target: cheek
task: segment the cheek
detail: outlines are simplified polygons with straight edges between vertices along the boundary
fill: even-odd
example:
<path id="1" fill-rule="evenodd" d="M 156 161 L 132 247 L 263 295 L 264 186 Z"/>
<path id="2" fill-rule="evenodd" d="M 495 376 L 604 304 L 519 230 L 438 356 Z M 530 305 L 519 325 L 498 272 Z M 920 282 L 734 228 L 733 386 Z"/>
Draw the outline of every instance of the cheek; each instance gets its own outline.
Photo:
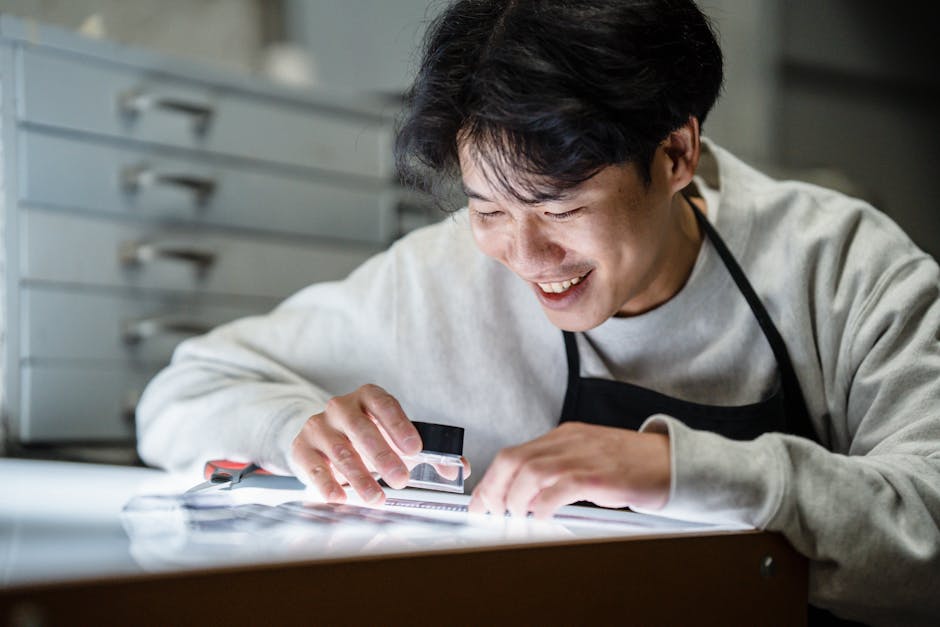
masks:
<path id="1" fill-rule="evenodd" d="M 579 259 L 598 264 L 606 271 L 614 270 L 610 266 L 619 264 L 625 253 L 629 252 L 630 244 L 623 231 L 613 228 L 608 223 L 580 233 L 575 237 L 569 238 L 568 246 Z"/>
<path id="2" fill-rule="evenodd" d="M 600 248 L 609 257 L 615 257 L 623 261 L 632 263 L 639 262 L 646 257 L 649 250 L 657 248 L 661 233 L 656 212 L 633 196 L 622 198 L 592 233 Z"/>
<path id="3" fill-rule="evenodd" d="M 492 258 L 499 260 L 503 259 L 505 249 L 504 238 L 500 237 L 498 233 L 488 228 L 476 224 L 472 224 L 471 229 L 473 238 L 479 250 L 484 254 Z"/>

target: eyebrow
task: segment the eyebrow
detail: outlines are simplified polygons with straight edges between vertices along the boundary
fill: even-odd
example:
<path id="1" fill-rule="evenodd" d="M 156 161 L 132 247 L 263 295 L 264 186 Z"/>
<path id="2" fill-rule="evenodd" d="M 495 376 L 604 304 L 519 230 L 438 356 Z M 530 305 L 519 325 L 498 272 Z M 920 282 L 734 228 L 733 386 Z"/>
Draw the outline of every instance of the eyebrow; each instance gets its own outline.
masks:
<path id="1" fill-rule="evenodd" d="M 486 202 L 493 202 L 493 201 L 468 187 L 465 182 L 464 184 L 462 181 L 461 185 L 463 193 L 469 198 L 480 200 Z"/>
<path id="2" fill-rule="evenodd" d="M 564 202 L 572 200 L 577 194 L 570 190 L 562 190 L 554 194 L 545 194 L 540 198 L 532 200 L 526 200 L 522 199 L 522 202 L 528 204 L 540 204 L 546 202 Z M 491 203 L 497 202 L 474 190 L 467 186 L 466 182 L 461 181 L 461 187 L 463 194 L 469 198 Z"/>

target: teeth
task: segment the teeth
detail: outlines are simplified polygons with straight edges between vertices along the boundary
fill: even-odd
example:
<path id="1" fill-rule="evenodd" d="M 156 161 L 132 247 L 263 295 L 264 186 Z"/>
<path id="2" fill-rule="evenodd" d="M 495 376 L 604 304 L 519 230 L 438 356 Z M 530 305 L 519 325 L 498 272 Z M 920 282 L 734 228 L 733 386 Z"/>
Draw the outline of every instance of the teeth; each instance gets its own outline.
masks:
<path id="1" fill-rule="evenodd" d="M 581 277 L 576 277 L 571 279 L 560 282 L 538 283 L 538 285 L 542 291 L 549 293 L 561 293 L 568 290 L 572 286 L 580 282 Z"/>

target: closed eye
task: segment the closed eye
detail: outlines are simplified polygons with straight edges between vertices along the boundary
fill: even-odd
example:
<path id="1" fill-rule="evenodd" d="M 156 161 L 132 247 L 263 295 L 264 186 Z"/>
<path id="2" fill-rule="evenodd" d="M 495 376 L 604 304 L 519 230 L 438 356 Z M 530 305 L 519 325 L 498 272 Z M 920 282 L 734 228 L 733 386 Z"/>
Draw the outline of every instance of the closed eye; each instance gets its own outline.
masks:
<path id="1" fill-rule="evenodd" d="M 563 220 L 568 219 L 573 217 L 579 213 L 585 208 L 580 207 L 569 211 L 558 213 L 551 212 L 547 212 L 544 214 L 553 220 Z"/>
<path id="2" fill-rule="evenodd" d="M 473 211 L 474 215 L 482 221 L 490 220 L 502 215 L 502 211 L 485 212 L 474 209 Z"/>

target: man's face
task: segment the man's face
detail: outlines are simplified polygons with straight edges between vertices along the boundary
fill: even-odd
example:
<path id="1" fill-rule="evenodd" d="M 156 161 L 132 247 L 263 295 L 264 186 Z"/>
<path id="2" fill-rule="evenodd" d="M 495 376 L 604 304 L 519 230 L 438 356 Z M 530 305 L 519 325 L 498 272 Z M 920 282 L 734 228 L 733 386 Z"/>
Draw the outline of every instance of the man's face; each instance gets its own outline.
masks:
<path id="1" fill-rule="evenodd" d="M 482 252 L 500 262 L 528 283 L 549 319 L 556 327 L 571 331 L 583 331 L 596 327 L 615 314 L 637 314 L 657 306 L 673 295 L 667 292 L 679 221 L 671 190 L 655 180 L 647 187 L 634 165 L 608 166 L 561 198 L 540 204 L 527 204 L 502 193 L 490 185 L 479 164 L 463 146 L 460 161 L 464 186 L 469 199 L 470 218 L 474 239 Z"/>

